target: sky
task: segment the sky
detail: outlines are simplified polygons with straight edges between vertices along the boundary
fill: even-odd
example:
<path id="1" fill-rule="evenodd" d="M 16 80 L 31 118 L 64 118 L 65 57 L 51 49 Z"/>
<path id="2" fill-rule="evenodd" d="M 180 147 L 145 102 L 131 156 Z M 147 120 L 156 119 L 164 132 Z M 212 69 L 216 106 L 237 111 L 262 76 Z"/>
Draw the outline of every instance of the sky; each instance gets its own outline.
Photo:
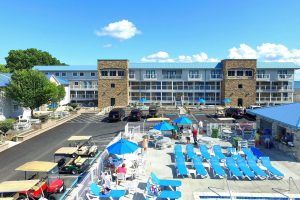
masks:
<path id="1" fill-rule="evenodd" d="M 0 63 L 5 63 L 5 58 L 11 49 L 37 48 L 48 52 L 63 62 L 76 65 L 83 64 L 96 65 L 98 59 L 114 59 L 125 58 L 133 62 L 207 62 L 230 58 L 256 58 L 260 61 L 294 62 L 300 64 L 300 13 L 300 0 L 218 0 L 153 0 L 149 1 L 133 0 L 128 1 L 114 0 L 91 0 L 87 1 L 81 0 L 10 0 L 0 2 Z M 297 73 L 297 79 L 300 79 L 300 73 Z"/>

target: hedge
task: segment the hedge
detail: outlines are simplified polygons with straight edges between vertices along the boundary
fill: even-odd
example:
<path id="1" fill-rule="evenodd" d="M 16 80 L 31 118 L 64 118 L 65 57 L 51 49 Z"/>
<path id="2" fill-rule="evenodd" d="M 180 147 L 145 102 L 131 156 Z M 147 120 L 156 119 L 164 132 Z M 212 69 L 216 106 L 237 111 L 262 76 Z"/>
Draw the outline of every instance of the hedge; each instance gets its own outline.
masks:
<path id="1" fill-rule="evenodd" d="M 0 130 L 4 133 L 6 133 L 8 130 L 13 129 L 13 124 L 14 124 L 16 120 L 14 119 L 8 118 L 10 119 L 3 120 L 5 121 L 0 121 Z"/>

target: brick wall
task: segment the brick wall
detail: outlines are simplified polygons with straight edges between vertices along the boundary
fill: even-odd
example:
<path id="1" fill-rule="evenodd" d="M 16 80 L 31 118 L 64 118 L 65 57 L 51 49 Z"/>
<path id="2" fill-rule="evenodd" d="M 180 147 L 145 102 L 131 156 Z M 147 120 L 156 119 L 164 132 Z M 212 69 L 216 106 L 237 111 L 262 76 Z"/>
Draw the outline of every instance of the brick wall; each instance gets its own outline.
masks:
<path id="1" fill-rule="evenodd" d="M 98 107 L 100 110 L 111 105 L 111 98 L 115 98 L 115 106 L 119 107 L 123 107 L 128 105 L 129 100 L 128 69 L 128 60 L 98 60 Z M 125 74 L 123 79 L 118 79 L 110 77 L 101 77 L 101 69 L 121 69 L 125 71 Z M 111 83 L 115 83 L 115 88 L 111 88 Z"/>

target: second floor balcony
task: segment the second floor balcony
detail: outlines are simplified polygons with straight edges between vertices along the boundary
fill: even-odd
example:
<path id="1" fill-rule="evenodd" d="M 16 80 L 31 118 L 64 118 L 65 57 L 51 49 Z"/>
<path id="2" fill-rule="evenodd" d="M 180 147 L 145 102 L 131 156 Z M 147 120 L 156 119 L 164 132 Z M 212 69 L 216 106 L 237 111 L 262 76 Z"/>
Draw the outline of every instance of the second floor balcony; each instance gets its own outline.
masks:
<path id="1" fill-rule="evenodd" d="M 163 79 L 181 79 L 182 77 L 182 75 L 180 74 L 173 74 L 175 75 L 171 74 L 164 74 L 162 75 Z"/>
<path id="2" fill-rule="evenodd" d="M 284 86 L 256 86 L 256 90 L 259 91 L 293 91 L 293 87 L 290 85 L 286 85 Z"/>
<path id="3" fill-rule="evenodd" d="M 289 80 L 293 80 L 294 77 L 293 74 L 278 74 L 278 80 L 282 80 L 285 81 Z"/>
<path id="4" fill-rule="evenodd" d="M 202 80 L 202 74 L 189 74 L 188 77 L 189 80 Z"/>
<path id="5" fill-rule="evenodd" d="M 261 81 L 269 81 L 270 79 L 270 74 L 256 74 L 256 80 Z"/>
<path id="6" fill-rule="evenodd" d="M 143 77 L 144 80 L 157 80 L 157 74 L 144 74 Z"/>
<path id="7" fill-rule="evenodd" d="M 94 100 L 98 99 L 98 95 L 96 94 L 85 94 L 87 95 L 83 94 L 71 94 L 71 99 L 74 100 Z"/>
<path id="8" fill-rule="evenodd" d="M 71 85 L 70 88 L 72 90 L 98 90 L 98 85 Z"/>

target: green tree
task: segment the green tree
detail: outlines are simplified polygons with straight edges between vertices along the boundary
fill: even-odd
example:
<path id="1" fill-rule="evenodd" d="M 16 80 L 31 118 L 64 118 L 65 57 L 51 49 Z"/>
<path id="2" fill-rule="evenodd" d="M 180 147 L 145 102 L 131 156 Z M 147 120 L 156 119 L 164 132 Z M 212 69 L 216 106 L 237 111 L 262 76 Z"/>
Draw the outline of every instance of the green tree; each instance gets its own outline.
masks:
<path id="1" fill-rule="evenodd" d="M 27 107 L 31 109 L 31 114 L 33 117 L 33 110 L 43 105 L 48 103 L 53 98 L 57 98 L 58 94 L 58 89 L 55 84 L 50 82 L 44 74 L 38 71 L 34 70 L 20 70 L 14 72 L 11 78 L 10 84 L 5 88 L 5 92 L 7 96 L 16 101 L 19 105 L 23 107 Z"/>
<path id="2" fill-rule="evenodd" d="M 63 100 L 66 94 L 65 89 L 63 85 L 60 85 L 56 86 L 56 96 L 52 98 L 51 97 L 51 102 L 58 103 L 62 100 Z"/>
<path id="3" fill-rule="evenodd" d="M 10 71 L 10 69 L 5 66 L 7 65 L 0 64 L 0 73 L 9 73 Z"/>
<path id="4" fill-rule="evenodd" d="M 16 70 L 27 69 L 32 69 L 33 66 L 38 65 L 64 65 L 66 64 L 60 62 L 57 58 L 53 57 L 50 53 L 33 48 L 29 48 L 31 49 L 21 50 L 10 50 L 7 57 L 5 58 L 6 60 L 7 66 L 11 71 L 12 72 Z"/>

